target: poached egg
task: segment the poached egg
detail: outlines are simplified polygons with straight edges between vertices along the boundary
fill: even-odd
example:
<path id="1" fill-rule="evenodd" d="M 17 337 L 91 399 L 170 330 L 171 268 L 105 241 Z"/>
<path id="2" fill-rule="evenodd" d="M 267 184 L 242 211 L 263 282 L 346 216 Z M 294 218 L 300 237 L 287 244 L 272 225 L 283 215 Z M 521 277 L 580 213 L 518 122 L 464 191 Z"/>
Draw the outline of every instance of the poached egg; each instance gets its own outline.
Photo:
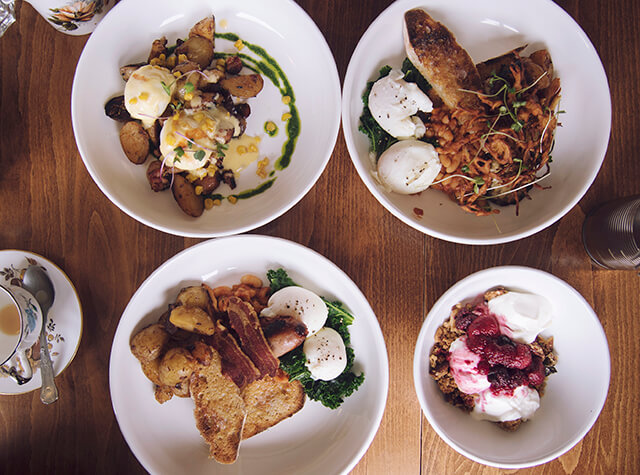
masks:
<path id="1" fill-rule="evenodd" d="M 306 365 L 310 372 L 313 378 L 328 381 L 334 379 L 340 375 L 346 367 L 347 361 L 346 348 L 341 336 L 338 332 L 328 327 L 324 327 L 311 336 L 306 339 L 303 345 L 303 351 L 307 360 Z"/>
<path id="2" fill-rule="evenodd" d="M 318 295 L 311 291 L 301 287 L 295 286 L 290 286 L 281 289 L 273 294 L 269 299 L 266 307 L 261 312 L 262 316 L 276 317 L 277 316 L 288 316 L 296 318 L 303 322 L 307 326 L 308 333 L 307 342 L 309 337 L 317 333 L 323 327 L 328 315 L 328 311 L 325 303 Z"/>
<path id="3" fill-rule="evenodd" d="M 432 102 L 426 94 L 420 90 L 415 83 L 408 82 L 403 79 L 404 75 L 400 70 L 392 69 L 388 75 L 375 82 L 369 94 L 369 108 L 373 117 L 386 132 L 399 139 L 418 138 L 424 135 L 425 129 L 424 125 L 418 117 L 414 117 L 418 111 L 431 112 L 433 108 Z"/>
<path id="4" fill-rule="evenodd" d="M 152 126 L 154 122 L 165 110 L 169 104 L 176 87 L 176 79 L 168 69 L 162 67 L 150 65 L 146 65 L 139 68 L 131 74 L 125 86 L 124 93 L 124 104 L 131 117 L 137 119 L 141 120 L 144 126 L 148 127 Z"/>
<path id="5" fill-rule="evenodd" d="M 377 176 L 380 182 L 387 190 L 401 194 L 414 194 L 425 190 L 431 185 L 441 170 L 441 164 L 437 153 L 433 145 L 414 139 L 398 141 L 389 147 L 380 157 L 377 164 Z"/>

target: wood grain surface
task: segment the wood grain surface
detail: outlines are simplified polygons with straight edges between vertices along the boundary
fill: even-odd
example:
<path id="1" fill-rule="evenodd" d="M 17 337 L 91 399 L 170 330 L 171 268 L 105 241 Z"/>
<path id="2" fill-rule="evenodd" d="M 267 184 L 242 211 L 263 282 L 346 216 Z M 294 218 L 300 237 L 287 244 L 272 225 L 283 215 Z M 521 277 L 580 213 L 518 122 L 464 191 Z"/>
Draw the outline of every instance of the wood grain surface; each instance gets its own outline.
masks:
<path id="1" fill-rule="evenodd" d="M 607 334 L 611 353 L 612 375 L 608 398 L 600 417 L 581 443 L 558 459 L 522 473 L 549 474 L 640 474 L 640 278 L 633 272 L 605 271 L 591 264 L 581 244 L 580 229 L 586 213 L 596 205 L 611 198 L 640 193 L 640 111 L 640 1 L 559 0 L 559 4 L 580 24 L 598 51 L 608 75 L 613 106 L 612 136 L 603 168 L 584 198 L 559 222 L 529 238 L 507 244 L 484 247 L 459 245 L 431 238 L 403 224 L 383 208 L 366 189 L 352 164 L 341 132 L 327 169 L 304 199 L 282 217 L 252 232 L 290 239 L 318 251 L 343 269 L 363 291 L 378 316 L 386 342 L 390 365 L 390 387 L 386 410 L 375 440 L 354 470 L 354 474 L 503 473 L 464 458 L 442 441 L 423 416 L 414 392 L 412 374 L 413 346 L 426 313 L 442 293 L 456 281 L 479 269 L 506 264 L 526 265 L 551 272 L 577 289 L 596 310 Z M 64 269 L 76 286 L 84 309 L 84 330 L 79 350 L 72 364 L 57 379 L 61 400 L 50 406 L 41 405 L 38 391 L 16 396 L 0 396 L 0 472 L 9 474 L 28 473 L 144 473 L 122 436 L 112 410 L 108 382 L 108 366 L 111 343 L 120 316 L 135 290 L 156 267 L 182 250 L 202 240 L 177 237 L 156 231 L 131 219 L 110 202 L 91 179 L 77 151 L 71 126 L 70 101 L 74 69 L 87 38 L 58 34 L 28 3 L 17 1 L 17 21 L 0 40 L 0 249 L 25 249 L 45 256 Z M 391 2 L 387 0 L 298 0 L 326 37 L 333 52 L 342 82 L 352 51 L 368 26 Z"/>

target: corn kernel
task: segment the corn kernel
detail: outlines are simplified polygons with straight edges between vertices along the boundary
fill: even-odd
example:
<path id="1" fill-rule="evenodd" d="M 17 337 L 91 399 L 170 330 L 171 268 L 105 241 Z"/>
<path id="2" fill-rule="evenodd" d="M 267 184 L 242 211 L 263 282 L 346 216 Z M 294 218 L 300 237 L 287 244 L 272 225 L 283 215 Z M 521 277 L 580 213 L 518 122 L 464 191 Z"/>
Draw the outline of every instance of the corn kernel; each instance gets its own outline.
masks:
<path id="1" fill-rule="evenodd" d="M 217 174 L 217 169 L 214 165 L 210 165 L 206 168 L 208 176 L 215 176 L 216 172 Z"/>
<path id="2" fill-rule="evenodd" d="M 178 57 L 178 62 L 181 63 L 187 62 L 187 56 L 184 54 L 179 54 Z"/>
<path id="3" fill-rule="evenodd" d="M 172 117 L 173 122 L 174 121 L 178 121 L 180 117 L 180 114 L 179 113 L 175 113 Z"/>
<path id="4" fill-rule="evenodd" d="M 134 97 L 129 100 L 130 105 L 131 104 L 137 104 L 138 101 L 137 98 Z"/>
<path id="5" fill-rule="evenodd" d="M 226 63 L 224 59 L 220 58 L 218 60 L 217 58 L 216 65 L 219 66 L 225 66 Z"/>
<path id="6" fill-rule="evenodd" d="M 176 57 L 175 55 L 171 55 L 167 60 L 166 63 L 169 68 L 171 68 L 175 67 L 176 63 Z"/>
<path id="7" fill-rule="evenodd" d="M 213 200 L 213 205 L 215 206 L 219 206 L 221 205 L 221 201 L 220 199 L 217 199 Z"/>
<path id="8" fill-rule="evenodd" d="M 176 141 L 175 136 L 172 134 L 167 134 L 166 139 L 165 139 L 167 144 L 170 146 L 171 146 L 175 145 Z"/>
<path id="9" fill-rule="evenodd" d="M 281 121 L 286 121 L 290 119 L 293 116 L 289 113 L 284 113 L 286 114 L 283 114 L 281 118 L 283 120 Z"/>
<path id="10" fill-rule="evenodd" d="M 204 205 L 205 209 L 209 210 L 210 209 L 214 206 L 214 202 L 212 199 L 208 198 L 207 197 L 204 201 Z"/>
<path id="11" fill-rule="evenodd" d="M 234 44 L 235 47 L 239 50 L 243 49 L 244 47 L 244 45 L 241 39 L 238 39 Z"/>
<path id="12" fill-rule="evenodd" d="M 198 179 L 198 177 L 190 173 L 186 175 L 186 177 L 188 181 L 192 183 Z"/>
<path id="13" fill-rule="evenodd" d="M 162 53 L 157 57 L 162 61 L 166 60 L 166 55 L 163 53 Z"/>
<path id="14" fill-rule="evenodd" d="M 152 58 L 150 61 L 150 65 L 154 66 L 159 64 L 158 63 L 161 61 L 157 58 Z"/>
<path id="15" fill-rule="evenodd" d="M 140 100 L 145 101 L 149 98 L 149 94 L 146 92 L 142 92 L 138 97 Z"/>
<path id="16" fill-rule="evenodd" d="M 266 126 L 265 126 L 267 130 L 271 132 L 277 129 L 274 123 L 270 121 L 268 122 L 267 122 Z"/>
<path id="17" fill-rule="evenodd" d="M 188 101 L 191 101 L 189 100 L 193 99 L 193 94 L 191 93 L 187 93 L 184 95 L 184 99 Z"/>
<path id="18" fill-rule="evenodd" d="M 197 186 L 195 186 L 195 194 L 197 195 L 201 195 L 203 191 L 203 187 L 199 185 Z"/>
<path id="19" fill-rule="evenodd" d="M 236 150 L 238 154 L 242 154 L 240 155 L 247 153 L 247 147 L 242 145 L 241 145 L 239 146 L 238 146 Z"/>
<path id="20" fill-rule="evenodd" d="M 249 151 L 253 153 L 258 152 L 258 149 L 256 145 L 255 144 L 251 144 L 248 149 Z"/>
<path id="21" fill-rule="evenodd" d="M 173 73 L 174 77 L 179 78 L 182 76 L 182 73 L 178 71 L 176 71 Z"/>
<path id="22" fill-rule="evenodd" d="M 237 201 L 237 197 L 236 197 L 232 195 L 228 197 L 228 201 L 233 204 L 235 204 Z"/>
<path id="23" fill-rule="evenodd" d="M 282 97 L 282 102 L 285 104 L 289 104 L 291 101 L 291 97 L 287 95 L 286 95 Z"/>

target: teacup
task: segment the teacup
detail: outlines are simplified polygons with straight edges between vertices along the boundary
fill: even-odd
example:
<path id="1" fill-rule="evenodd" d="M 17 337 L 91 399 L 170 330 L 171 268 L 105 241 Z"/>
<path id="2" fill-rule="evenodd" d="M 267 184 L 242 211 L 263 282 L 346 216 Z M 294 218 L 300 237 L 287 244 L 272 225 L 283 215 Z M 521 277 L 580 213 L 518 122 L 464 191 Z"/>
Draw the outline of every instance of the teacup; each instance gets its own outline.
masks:
<path id="1" fill-rule="evenodd" d="M 20 385 L 27 382 L 33 377 L 33 371 L 26 353 L 38 339 L 42 324 L 42 313 L 39 305 L 35 297 L 21 287 L 0 285 L 0 364 Z"/>
<path id="2" fill-rule="evenodd" d="M 116 4 L 118 0 L 27 0 L 48 22 L 58 30 L 64 33 L 72 35 L 83 35 L 91 33 L 107 12 Z"/>

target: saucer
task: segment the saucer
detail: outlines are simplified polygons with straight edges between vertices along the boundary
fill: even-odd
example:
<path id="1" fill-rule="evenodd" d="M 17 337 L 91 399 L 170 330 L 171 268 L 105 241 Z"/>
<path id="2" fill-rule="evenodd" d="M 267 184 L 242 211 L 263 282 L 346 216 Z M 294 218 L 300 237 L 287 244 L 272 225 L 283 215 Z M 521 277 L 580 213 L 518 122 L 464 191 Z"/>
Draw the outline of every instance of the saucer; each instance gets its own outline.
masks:
<path id="1" fill-rule="evenodd" d="M 77 351 L 82 333 L 82 310 L 80 300 L 72 283 L 65 273 L 51 261 L 35 253 L 18 250 L 0 250 L 0 283 L 21 286 L 24 272 L 29 265 L 39 265 L 47 272 L 53 283 L 55 291 L 54 303 L 49 311 L 46 329 L 49 348 L 55 375 L 58 376 L 72 361 Z M 0 395 L 9 395 L 26 393 L 41 387 L 41 377 L 39 369 L 39 342 L 36 342 L 27 353 L 34 372 L 32 379 L 23 385 L 19 385 L 7 375 L 0 373 Z"/>

